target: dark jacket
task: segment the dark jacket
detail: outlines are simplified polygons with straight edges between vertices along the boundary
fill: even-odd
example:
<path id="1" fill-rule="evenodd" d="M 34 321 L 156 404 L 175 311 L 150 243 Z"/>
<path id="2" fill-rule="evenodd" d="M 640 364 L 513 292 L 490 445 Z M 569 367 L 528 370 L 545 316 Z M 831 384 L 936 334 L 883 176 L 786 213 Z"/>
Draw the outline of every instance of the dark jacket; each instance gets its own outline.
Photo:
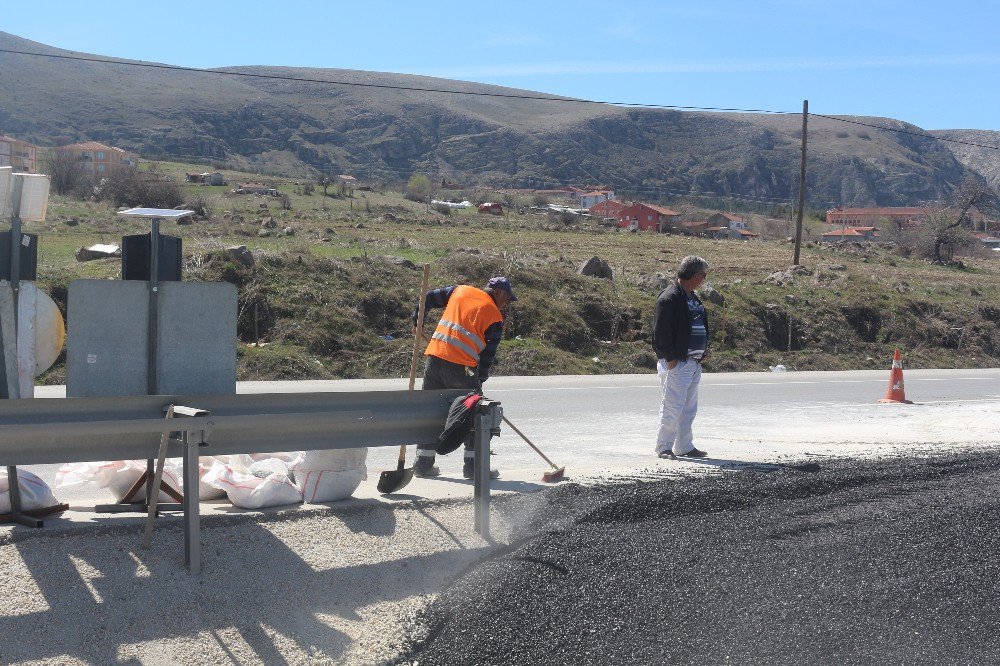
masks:
<path id="1" fill-rule="evenodd" d="M 688 295 L 677 282 L 660 292 L 655 304 L 653 322 L 653 349 L 658 359 L 664 359 L 668 361 L 688 359 L 688 348 L 691 326 L 691 316 L 687 305 Z M 710 340 L 711 336 L 708 324 L 707 312 L 705 318 L 706 331 Z M 696 294 L 692 294 L 693 298 L 701 303 Z"/>

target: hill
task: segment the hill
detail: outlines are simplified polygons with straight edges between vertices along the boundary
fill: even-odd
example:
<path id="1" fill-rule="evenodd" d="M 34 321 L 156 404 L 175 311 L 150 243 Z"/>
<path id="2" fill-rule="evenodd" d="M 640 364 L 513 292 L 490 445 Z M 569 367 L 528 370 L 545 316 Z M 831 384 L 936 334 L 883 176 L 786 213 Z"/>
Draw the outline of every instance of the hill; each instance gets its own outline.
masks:
<path id="1" fill-rule="evenodd" d="M 950 148 L 960 162 L 968 169 L 974 170 L 983 176 L 994 190 L 1000 191 L 1000 150 L 994 150 L 987 148 L 958 144 L 949 144 Z M 937 136 L 985 145 L 1000 146 L 1000 131 L 966 129 L 964 130 L 937 130 L 929 132 Z"/>
<path id="2" fill-rule="evenodd" d="M 366 179 L 397 182 L 420 170 L 434 178 L 511 187 L 536 187 L 558 183 L 605 183 L 637 196 L 669 191 L 784 199 L 797 197 L 799 115 L 720 114 L 625 108 L 558 101 L 477 96 L 463 93 L 533 94 L 526 91 L 418 76 L 335 69 L 236 67 L 218 71 L 317 79 L 332 83 L 312 83 L 78 61 L 4 53 L 0 55 L 0 97 L 18 102 L 0 107 L 0 130 L 45 146 L 91 138 L 137 151 L 145 157 L 221 163 L 233 169 L 305 177 L 321 172 L 354 173 Z M 813 117 L 810 126 L 808 199 L 815 209 L 832 204 L 910 205 L 938 198 L 973 171 L 940 142 Z M 0 48 L 58 55 L 71 53 L 0 32 Z M 395 90 L 384 86 L 441 88 L 457 94 Z M 895 119 L 866 120 L 912 130 L 919 129 Z"/>

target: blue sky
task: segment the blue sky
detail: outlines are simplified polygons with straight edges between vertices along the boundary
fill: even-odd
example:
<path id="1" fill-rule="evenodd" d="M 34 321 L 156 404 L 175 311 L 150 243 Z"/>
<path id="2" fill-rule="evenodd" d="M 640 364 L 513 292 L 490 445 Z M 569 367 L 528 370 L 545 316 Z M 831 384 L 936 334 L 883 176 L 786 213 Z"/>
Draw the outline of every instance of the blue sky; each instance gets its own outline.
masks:
<path id="1" fill-rule="evenodd" d="M 1000 2 L 958 0 L 949 2 L 856 0 L 722 0 L 642 2 L 462 2 L 227 2 L 57 1 L 41 4 L 4 1 L 0 30 L 65 49 L 197 67 L 258 64 L 342 68 L 425 74 L 610 101 L 796 111 L 807 98 L 813 112 L 894 117 L 927 128 L 1000 128 Z"/>

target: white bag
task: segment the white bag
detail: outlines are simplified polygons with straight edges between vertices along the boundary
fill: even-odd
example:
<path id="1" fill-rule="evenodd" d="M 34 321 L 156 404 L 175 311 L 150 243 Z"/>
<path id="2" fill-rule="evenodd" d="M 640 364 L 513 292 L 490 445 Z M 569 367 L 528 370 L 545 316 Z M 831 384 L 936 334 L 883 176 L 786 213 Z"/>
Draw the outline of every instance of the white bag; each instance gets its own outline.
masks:
<path id="1" fill-rule="evenodd" d="M 232 456 L 229 464 L 216 461 L 203 479 L 205 483 L 223 490 L 234 505 L 241 508 L 254 509 L 298 503 L 302 501 L 302 496 L 299 490 L 292 482 L 287 473 L 275 472 L 262 479 L 246 472 L 237 471 L 236 467 L 242 466 L 238 460 L 234 466 Z"/>
<path id="2" fill-rule="evenodd" d="M 86 483 L 93 483 L 102 488 L 109 488 L 116 501 L 121 501 L 129 490 L 148 468 L 145 460 L 129 460 L 127 461 L 106 461 L 64 464 L 57 472 L 56 488 L 70 487 Z M 162 483 L 179 493 L 181 492 L 179 468 L 175 468 L 175 463 L 165 464 Z M 137 502 L 145 500 L 146 490 L 143 486 L 131 500 Z M 158 502 L 173 502 L 177 501 L 161 490 Z"/>
<path id="3" fill-rule="evenodd" d="M 47 483 L 34 474 L 25 470 L 17 469 L 17 477 L 22 511 L 27 511 L 47 508 L 59 504 Z M 0 513 L 9 513 L 11 509 L 7 468 L 3 466 L 0 470 Z"/>
<path id="4" fill-rule="evenodd" d="M 309 503 L 338 501 L 350 497 L 363 480 L 367 479 L 366 457 L 368 452 L 367 448 L 310 451 L 303 451 L 290 466 L 295 474 L 295 484 L 302 493 L 304 501 Z"/>

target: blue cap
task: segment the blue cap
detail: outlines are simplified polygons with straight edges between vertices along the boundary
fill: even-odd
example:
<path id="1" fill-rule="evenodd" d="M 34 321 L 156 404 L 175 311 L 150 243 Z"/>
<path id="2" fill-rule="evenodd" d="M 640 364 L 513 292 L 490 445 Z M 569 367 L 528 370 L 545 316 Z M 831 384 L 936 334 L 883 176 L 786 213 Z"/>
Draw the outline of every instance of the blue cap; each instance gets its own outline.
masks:
<path id="1" fill-rule="evenodd" d="M 499 276 L 491 278 L 488 282 L 488 287 L 489 287 L 495 290 L 502 290 L 510 294 L 510 299 L 512 302 L 518 300 L 516 296 L 513 292 L 510 280 L 507 277 Z"/>

